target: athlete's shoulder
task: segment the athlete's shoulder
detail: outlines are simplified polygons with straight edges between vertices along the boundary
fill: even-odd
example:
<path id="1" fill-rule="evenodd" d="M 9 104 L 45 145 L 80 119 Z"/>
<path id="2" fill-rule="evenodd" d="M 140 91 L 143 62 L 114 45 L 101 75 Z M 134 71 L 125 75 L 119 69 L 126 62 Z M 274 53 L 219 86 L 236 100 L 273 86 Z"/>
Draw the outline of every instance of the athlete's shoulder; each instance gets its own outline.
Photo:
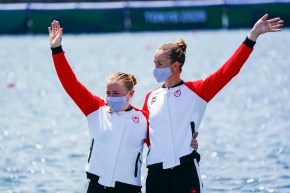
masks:
<path id="1" fill-rule="evenodd" d="M 158 90 L 162 89 L 162 87 L 160 86 L 152 90 L 146 94 L 146 98 L 147 98 L 153 93 L 158 92 Z"/>
<path id="2" fill-rule="evenodd" d="M 102 97 L 95 95 L 91 93 L 91 98 L 93 99 L 89 102 L 91 103 L 84 103 L 86 104 L 82 105 L 86 107 L 84 111 L 85 115 L 87 116 L 94 112 L 98 111 L 103 107 L 107 105 L 107 102 Z M 85 101 L 87 100 L 82 100 Z"/>
<path id="3" fill-rule="evenodd" d="M 194 81 L 188 81 L 184 82 L 185 87 L 186 86 L 192 90 L 194 90 L 202 84 L 203 80 L 196 80 Z"/>
<path id="4" fill-rule="evenodd" d="M 148 119 L 148 112 L 144 110 L 137 108 L 133 106 L 132 105 L 133 110 L 137 111 L 138 112 L 142 113 L 145 118 Z"/>

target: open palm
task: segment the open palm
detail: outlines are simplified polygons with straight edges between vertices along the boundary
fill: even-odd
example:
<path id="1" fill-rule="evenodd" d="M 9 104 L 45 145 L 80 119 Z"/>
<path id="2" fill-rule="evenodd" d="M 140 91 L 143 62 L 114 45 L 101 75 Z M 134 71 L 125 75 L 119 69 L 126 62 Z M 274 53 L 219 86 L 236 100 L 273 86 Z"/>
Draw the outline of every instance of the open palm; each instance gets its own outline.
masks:
<path id="1" fill-rule="evenodd" d="M 269 32 L 277 32 L 281 31 L 281 27 L 283 26 L 283 22 L 285 22 L 278 17 L 272 19 L 268 19 L 267 21 L 268 15 L 269 14 L 266 14 L 262 17 L 256 22 L 248 35 L 248 38 L 252 40 L 252 41 L 256 41 L 259 35 Z"/>
<path id="2" fill-rule="evenodd" d="M 61 45 L 62 38 L 62 34 L 63 28 L 61 28 L 59 22 L 55 20 L 51 23 L 51 27 L 48 27 L 49 35 L 50 46 L 53 48 L 58 47 Z"/>
<path id="3" fill-rule="evenodd" d="M 278 17 L 271 19 L 267 20 L 268 16 L 268 14 L 266 14 L 255 23 L 254 28 L 257 32 L 258 34 L 262 34 L 268 32 L 272 32 L 281 31 L 280 27 L 283 26 L 283 20 L 282 20 Z"/>

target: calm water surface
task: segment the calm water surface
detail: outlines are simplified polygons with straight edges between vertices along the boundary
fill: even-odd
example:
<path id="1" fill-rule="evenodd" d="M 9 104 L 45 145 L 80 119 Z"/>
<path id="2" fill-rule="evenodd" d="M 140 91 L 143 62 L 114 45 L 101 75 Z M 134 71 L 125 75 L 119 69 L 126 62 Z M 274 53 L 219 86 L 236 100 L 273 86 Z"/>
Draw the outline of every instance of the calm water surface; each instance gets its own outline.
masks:
<path id="1" fill-rule="evenodd" d="M 80 111 L 67 95 L 58 81 L 53 65 L 47 36 L 0 36 L 1 47 L 0 52 L 0 176 L 0 193 L 85 193 L 88 183 L 84 170 L 89 148 L 89 140 L 86 119 Z M 290 59 L 289 55 L 290 31 L 286 29 L 279 33 L 266 34 L 259 38 L 254 51 L 238 76 L 231 81 L 209 104 L 199 132 L 199 151 L 203 157 L 200 164 L 205 192 L 209 193 L 228 192 L 238 193 L 243 192 L 273 192 L 290 193 L 290 82 Z M 246 37 L 248 29 L 237 30 L 165 32 L 151 33 L 128 33 L 85 35 L 70 35 L 64 33 L 63 46 L 67 57 L 79 80 L 97 95 L 105 96 L 105 78 L 114 71 L 124 71 L 136 74 L 138 81 L 133 102 L 137 107 L 141 107 L 146 93 L 158 86 L 153 77 L 153 56 L 156 46 L 183 38 L 188 45 L 186 62 L 182 74 L 184 81 L 204 78 L 220 67 L 231 55 Z M 146 168 L 143 166 L 143 184 L 146 177 Z"/>

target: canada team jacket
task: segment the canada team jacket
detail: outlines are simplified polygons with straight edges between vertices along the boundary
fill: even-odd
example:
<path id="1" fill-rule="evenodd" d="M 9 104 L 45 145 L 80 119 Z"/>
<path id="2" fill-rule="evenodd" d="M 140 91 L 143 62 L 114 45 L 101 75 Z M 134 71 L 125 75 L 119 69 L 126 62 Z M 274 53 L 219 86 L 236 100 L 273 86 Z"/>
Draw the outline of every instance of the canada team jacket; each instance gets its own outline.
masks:
<path id="1" fill-rule="evenodd" d="M 150 150 L 147 159 L 147 167 L 153 164 L 162 163 L 162 169 L 172 168 L 180 164 L 180 158 L 188 155 L 192 153 L 193 149 L 190 145 L 193 133 L 191 125 L 195 125 L 195 130 L 197 130 L 201 122 L 208 102 L 237 74 L 252 52 L 255 42 L 248 39 L 246 39 L 235 52 L 229 60 L 218 70 L 203 80 L 184 82 L 170 88 L 166 88 L 163 86 L 152 91 L 147 94 L 144 103 L 143 110 L 149 112 L 149 132 Z"/>
<path id="2" fill-rule="evenodd" d="M 120 182 L 132 185 L 141 186 L 140 170 L 141 166 L 144 141 L 147 135 L 147 122 L 146 113 L 143 112 L 133 107 L 129 110 L 116 113 L 110 112 L 107 103 L 99 97 L 94 95 L 83 86 L 77 79 L 66 59 L 64 53 L 60 46 L 59 51 L 53 52 L 53 59 L 58 76 L 65 90 L 74 101 L 87 118 L 90 136 L 92 141 L 90 151 L 86 168 L 86 172 L 92 176 L 91 174 L 99 177 L 99 184 L 110 187 L 114 187 L 116 182 Z"/>

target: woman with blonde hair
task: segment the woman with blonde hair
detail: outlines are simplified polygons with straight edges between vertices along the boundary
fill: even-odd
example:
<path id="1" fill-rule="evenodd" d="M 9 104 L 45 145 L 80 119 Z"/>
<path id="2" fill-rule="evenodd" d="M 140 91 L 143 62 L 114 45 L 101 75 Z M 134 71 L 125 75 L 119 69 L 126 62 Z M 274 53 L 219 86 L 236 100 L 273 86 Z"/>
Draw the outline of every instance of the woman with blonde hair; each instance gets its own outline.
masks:
<path id="1" fill-rule="evenodd" d="M 149 137 L 150 145 L 147 160 L 148 173 L 146 181 L 146 193 L 199 193 L 203 192 L 201 177 L 198 163 L 200 159 L 200 155 L 192 148 L 186 145 L 190 142 L 193 131 L 198 129 L 203 117 L 208 102 L 235 76 L 236 76 L 252 52 L 255 43 L 259 35 L 269 32 L 278 32 L 283 24 L 283 20 L 276 18 L 267 20 L 268 15 L 266 14 L 255 23 L 245 40 L 231 57 L 220 69 L 203 80 L 189 81 L 183 81 L 181 77 L 182 68 L 185 62 L 185 57 L 187 45 L 182 39 L 174 43 L 163 44 L 156 50 L 154 58 L 155 68 L 153 72 L 157 82 L 164 83 L 160 87 L 148 93 L 145 99 L 143 110 L 149 113 Z"/>

